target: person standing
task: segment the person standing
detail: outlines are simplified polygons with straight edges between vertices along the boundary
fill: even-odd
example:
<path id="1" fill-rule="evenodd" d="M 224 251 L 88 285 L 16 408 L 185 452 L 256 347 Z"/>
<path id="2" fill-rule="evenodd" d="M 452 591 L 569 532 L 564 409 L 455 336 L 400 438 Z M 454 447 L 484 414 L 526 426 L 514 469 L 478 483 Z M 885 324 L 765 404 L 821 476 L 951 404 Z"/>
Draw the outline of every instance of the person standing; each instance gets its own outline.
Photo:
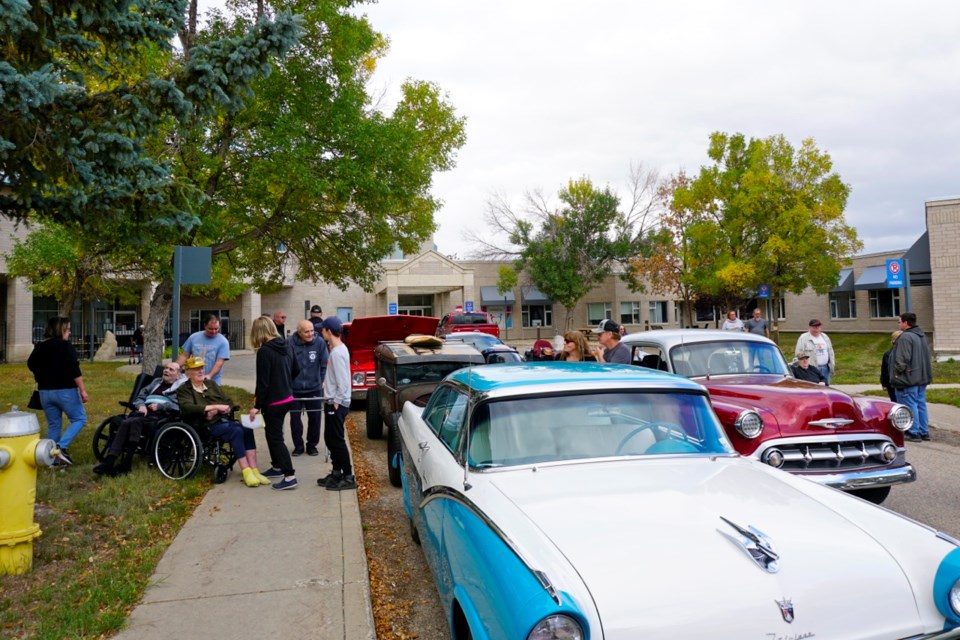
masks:
<path id="1" fill-rule="evenodd" d="M 276 328 L 278 335 L 286 340 L 285 325 L 285 321 L 287 318 L 286 314 L 282 311 L 277 311 L 273 312 L 272 319 Z"/>
<path id="2" fill-rule="evenodd" d="M 313 324 L 317 338 L 322 341 L 321 335 L 322 321 L 323 323 L 322 308 L 318 305 L 313 305 L 310 309 L 310 314 L 309 321 Z"/>
<path id="3" fill-rule="evenodd" d="M 282 478 L 273 485 L 273 489 L 279 490 L 294 489 L 298 484 L 290 454 L 284 442 L 284 419 L 294 400 L 291 382 L 299 372 L 291 350 L 286 342 L 277 332 L 274 322 L 268 317 L 258 317 L 252 322 L 250 338 L 251 344 L 256 351 L 256 379 L 254 405 L 249 411 L 250 418 L 254 419 L 258 412 L 263 414 L 265 434 L 271 459 L 271 468 L 262 474 L 269 478 Z"/>
<path id="4" fill-rule="evenodd" d="M 832 344 L 827 334 L 823 333 L 821 328 L 822 324 L 818 319 L 813 319 L 808 322 L 809 331 L 800 335 L 795 346 L 795 356 L 799 357 L 800 353 L 809 352 L 815 354 L 812 359 L 826 379 L 826 382 L 829 386 L 831 377 L 835 372 L 835 356 Z"/>
<path id="5" fill-rule="evenodd" d="M 319 455 L 318 447 L 320 436 L 323 405 L 321 398 L 323 381 L 325 376 L 329 354 L 325 341 L 316 335 L 313 323 L 309 320 L 301 320 L 298 324 L 298 332 L 288 337 L 288 345 L 299 368 L 299 372 L 292 381 L 293 394 L 296 401 L 291 405 L 290 426 L 294 447 L 293 456 L 303 455 L 304 451 L 311 456 Z M 307 413 L 307 431 L 306 448 L 304 448 L 303 429 L 301 410 Z"/>
<path id="6" fill-rule="evenodd" d="M 891 333 L 891 347 L 883 354 L 881 363 L 880 382 L 882 386 L 887 393 L 891 401 L 897 402 L 896 394 L 896 390 L 890 386 L 890 375 L 892 364 L 892 360 L 895 344 L 897 340 L 903 331 L 898 330 Z"/>
<path id="7" fill-rule="evenodd" d="M 790 365 L 793 376 L 799 380 L 803 380 L 817 384 L 826 384 L 826 380 L 820 370 L 816 367 L 810 367 L 811 352 L 805 352 L 798 355 L 796 363 Z"/>
<path id="8" fill-rule="evenodd" d="M 92 469 L 94 473 L 112 477 L 130 472 L 133 458 L 139 443 L 143 427 L 155 427 L 164 413 L 171 413 L 179 410 L 177 395 L 177 389 L 188 380 L 176 362 L 171 362 L 163 367 L 162 376 L 144 386 L 133 402 L 133 412 L 122 421 L 115 432 L 106 457 L 103 462 Z"/>
<path id="9" fill-rule="evenodd" d="M 341 338 L 343 326 L 341 320 L 336 316 L 330 316 L 322 321 L 322 336 L 329 348 L 329 357 L 327 373 L 324 380 L 323 389 L 325 408 L 324 442 L 331 455 L 332 471 L 328 476 L 317 480 L 318 485 L 332 491 L 350 490 L 357 487 L 346 442 L 344 423 L 349 411 L 351 391 L 349 353 Z"/>
<path id="10" fill-rule="evenodd" d="M 204 369 L 205 363 L 201 358 L 193 357 L 188 359 L 185 366 L 188 383 L 182 384 L 177 388 L 177 397 L 181 413 L 184 419 L 202 421 L 212 435 L 229 443 L 233 449 L 245 483 L 249 487 L 267 486 L 272 482 L 258 470 L 258 465 L 255 440 L 252 430 L 245 428 L 239 423 L 230 419 L 234 403 L 216 382 L 205 378 Z"/>
<path id="11" fill-rule="evenodd" d="M 760 308 L 755 308 L 752 313 L 752 317 L 745 322 L 744 325 L 746 332 L 764 336 L 768 338 L 770 337 L 769 325 L 767 321 L 762 318 L 762 314 Z"/>
<path id="12" fill-rule="evenodd" d="M 741 332 L 745 331 L 743 322 L 737 317 L 737 312 L 732 310 L 727 313 L 727 316 L 720 328 L 725 331 L 736 331 Z"/>
<path id="13" fill-rule="evenodd" d="M 143 358 L 144 340 L 144 325 L 140 324 L 133 334 L 131 340 L 131 364 L 135 359 L 135 363 L 142 363 Z"/>
<path id="14" fill-rule="evenodd" d="M 220 386 L 222 368 L 226 360 L 230 360 L 230 348 L 228 340 L 220 333 L 220 318 L 215 314 L 206 314 L 203 320 L 203 330 L 193 333 L 183 344 L 181 353 L 178 355 L 177 362 L 183 370 L 188 357 L 198 357 L 204 360 L 205 379 L 212 380 Z"/>
<path id="15" fill-rule="evenodd" d="M 906 434 L 907 440 L 914 442 L 930 440 L 928 414 L 926 399 L 926 388 L 932 380 L 932 367 L 928 344 L 924 332 L 917 324 L 916 313 L 906 312 L 899 315 L 899 326 L 902 333 L 894 343 L 890 376 L 890 386 L 896 390 L 897 401 L 906 406 L 912 411 L 914 418 L 914 425 Z"/>
<path id="16" fill-rule="evenodd" d="M 36 344 L 28 359 L 27 364 L 37 383 L 41 402 L 47 423 L 47 437 L 55 442 L 60 452 L 58 461 L 65 464 L 73 464 L 68 447 L 86 424 L 87 418 L 84 405 L 89 400 L 76 352 L 69 340 L 71 332 L 71 322 L 69 317 L 55 316 L 47 321 L 43 340 Z M 62 431 L 62 417 L 65 413 L 69 422 L 66 432 Z"/>
<path id="17" fill-rule="evenodd" d="M 631 352 L 630 348 L 621 343 L 620 327 L 614 320 L 606 319 L 601 321 L 593 331 L 598 337 L 601 347 L 596 353 L 597 361 L 607 363 L 631 364 Z"/>

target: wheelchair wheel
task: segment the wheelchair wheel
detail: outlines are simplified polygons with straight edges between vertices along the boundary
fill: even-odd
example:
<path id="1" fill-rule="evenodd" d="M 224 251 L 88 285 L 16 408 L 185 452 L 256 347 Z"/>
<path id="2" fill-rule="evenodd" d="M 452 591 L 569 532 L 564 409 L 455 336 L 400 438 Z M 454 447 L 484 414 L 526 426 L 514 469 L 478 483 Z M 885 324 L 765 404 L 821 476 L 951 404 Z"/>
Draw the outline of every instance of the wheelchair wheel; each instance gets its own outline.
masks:
<path id="1" fill-rule="evenodd" d="M 93 454 L 98 462 L 104 461 L 117 429 L 124 418 L 123 414 L 106 418 L 97 428 L 93 437 L 92 444 Z"/>
<path id="2" fill-rule="evenodd" d="M 175 480 L 187 479 L 195 475 L 200 466 L 203 459 L 203 445 L 196 431 L 189 425 L 179 422 L 174 422 L 163 425 L 153 438 L 152 459 L 163 476 Z"/>
<path id="3" fill-rule="evenodd" d="M 230 468 L 223 465 L 217 465 L 214 470 L 214 482 L 217 484 L 221 484 L 225 482 L 229 474 Z"/>

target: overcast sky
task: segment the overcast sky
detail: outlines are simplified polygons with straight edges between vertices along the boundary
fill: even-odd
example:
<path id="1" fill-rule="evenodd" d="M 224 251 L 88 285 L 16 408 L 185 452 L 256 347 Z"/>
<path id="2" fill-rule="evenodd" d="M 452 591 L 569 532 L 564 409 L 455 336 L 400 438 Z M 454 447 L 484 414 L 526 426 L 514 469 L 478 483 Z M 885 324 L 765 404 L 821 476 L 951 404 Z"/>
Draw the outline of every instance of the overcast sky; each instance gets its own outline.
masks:
<path id="1" fill-rule="evenodd" d="M 493 193 L 518 202 L 525 192 L 538 189 L 552 196 L 571 178 L 586 175 L 596 183 L 624 191 L 631 162 L 668 173 L 682 169 L 694 175 L 704 163 L 711 131 L 740 132 L 752 138 L 784 134 L 795 147 L 808 137 L 833 158 L 835 170 L 852 189 L 845 217 L 857 230 L 868 253 L 909 247 L 924 230 L 924 201 L 960 194 L 960 2 L 819 1 L 647 1 L 489 0 L 468 3 L 449 0 L 381 0 L 359 8 L 392 43 L 374 78 L 375 87 L 393 97 L 406 77 L 437 82 L 467 121 L 467 142 L 459 153 L 456 169 L 436 176 L 434 193 L 444 202 L 435 239 L 441 252 L 466 257 L 472 249 L 462 237 L 465 227 L 483 230 L 482 217 Z"/>

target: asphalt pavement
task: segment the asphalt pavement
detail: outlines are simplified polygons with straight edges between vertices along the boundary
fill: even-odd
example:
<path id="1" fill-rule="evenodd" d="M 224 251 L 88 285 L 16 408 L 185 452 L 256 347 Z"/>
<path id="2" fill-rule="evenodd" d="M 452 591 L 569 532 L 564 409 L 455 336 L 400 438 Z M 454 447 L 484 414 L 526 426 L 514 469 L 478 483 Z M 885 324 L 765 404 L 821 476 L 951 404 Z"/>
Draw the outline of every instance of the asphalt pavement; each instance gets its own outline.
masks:
<path id="1" fill-rule="evenodd" d="M 118 638 L 125 640 L 168 640 L 172 638 L 307 638 L 363 640 L 376 639 L 357 491 L 329 491 L 316 485 L 316 480 L 330 473 L 330 465 L 322 454 L 316 457 L 303 455 L 293 459 L 300 485 L 294 490 L 276 491 L 267 486 L 248 488 L 235 468 L 225 483 L 212 487 L 161 559 L 140 604 L 133 611 Z M 240 352 L 225 364 L 222 383 L 254 391 L 254 358 L 251 352 Z M 260 470 L 269 468 L 269 456 L 262 429 L 256 432 Z M 212 474 L 205 466 L 198 473 Z"/>

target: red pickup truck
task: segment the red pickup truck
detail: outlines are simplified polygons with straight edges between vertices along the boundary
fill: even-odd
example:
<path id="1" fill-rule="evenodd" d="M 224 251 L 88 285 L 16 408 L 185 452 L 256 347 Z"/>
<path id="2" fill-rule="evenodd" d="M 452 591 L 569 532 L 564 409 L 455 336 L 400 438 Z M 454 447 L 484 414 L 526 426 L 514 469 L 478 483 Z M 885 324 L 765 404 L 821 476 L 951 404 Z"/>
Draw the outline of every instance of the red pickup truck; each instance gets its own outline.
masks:
<path id="1" fill-rule="evenodd" d="M 490 314 L 483 312 L 455 312 L 444 316 L 440 321 L 436 331 L 437 336 L 444 337 L 450 333 L 479 331 L 500 338 L 500 330 L 498 325 Z"/>

